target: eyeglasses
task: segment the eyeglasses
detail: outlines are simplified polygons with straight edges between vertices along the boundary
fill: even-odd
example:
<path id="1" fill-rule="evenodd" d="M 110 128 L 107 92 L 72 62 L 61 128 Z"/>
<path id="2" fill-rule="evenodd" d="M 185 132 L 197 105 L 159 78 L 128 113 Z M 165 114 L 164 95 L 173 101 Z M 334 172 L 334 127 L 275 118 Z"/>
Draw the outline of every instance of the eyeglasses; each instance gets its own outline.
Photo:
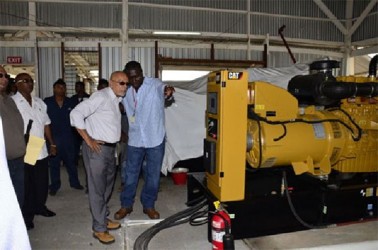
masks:
<path id="1" fill-rule="evenodd" d="M 10 77 L 10 75 L 8 74 L 0 73 L 0 78 L 4 78 L 3 77 L 7 79 L 11 78 Z"/>
<path id="2" fill-rule="evenodd" d="M 21 79 L 16 82 L 17 83 L 34 83 L 34 80 L 31 78 L 27 79 Z"/>
<path id="3" fill-rule="evenodd" d="M 129 82 L 120 81 L 116 81 L 111 79 L 111 81 L 115 82 L 122 86 L 129 84 L 127 83 Z"/>

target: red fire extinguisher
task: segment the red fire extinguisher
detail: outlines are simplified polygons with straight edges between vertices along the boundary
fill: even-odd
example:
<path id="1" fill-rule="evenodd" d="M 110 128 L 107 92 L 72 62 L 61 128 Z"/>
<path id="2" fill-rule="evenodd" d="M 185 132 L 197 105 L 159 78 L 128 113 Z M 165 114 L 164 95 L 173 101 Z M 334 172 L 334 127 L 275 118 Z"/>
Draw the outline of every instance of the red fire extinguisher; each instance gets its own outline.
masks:
<path id="1" fill-rule="evenodd" d="M 234 245 L 233 238 L 231 234 L 231 220 L 229 214 L 222 208 L 221 207 L 219 202 L 215 202 L 214 204 L 216 208 L 216 210 L 213 214 L 211 219 L 212 239 L 212 249 L 215 250 L 230 250 L 234 249 Z"/>

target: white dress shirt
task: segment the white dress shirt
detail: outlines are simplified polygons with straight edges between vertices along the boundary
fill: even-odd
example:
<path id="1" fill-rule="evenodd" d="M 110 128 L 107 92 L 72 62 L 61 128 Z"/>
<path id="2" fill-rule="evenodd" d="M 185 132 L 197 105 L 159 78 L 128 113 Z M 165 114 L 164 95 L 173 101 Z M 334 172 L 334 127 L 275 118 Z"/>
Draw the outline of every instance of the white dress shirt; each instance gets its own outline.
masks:
<path id="1" fill-rule="evenodd" d="M 96 140 L 100 140 L 109 143 L 115 143 L 120 140 L 121 130 L 121 113 L 119 107 L 119 103 L 122 99 L 116 96 L 111 88 L 107 87 L 92 94 L 89 99 L 85 100 L 77 105 L 71 112 L 70 115 L 71 125 L 79 129 L 85 129 L 90 137 Z"/>
<path id="2" fill-rule="evenodd" d="M 12 97 L 23 119 L 24 123 L 24 134 L 26 133 L 27 127 L 29 120 L 33 120 L 32 126 L 30 131 L 30 135 L 33 135 L 37 137 L 45 139 L 44 132 L 45 126 L 50 124 L 51 122 L 48 116 L 47 111 L 47 106 L 40 98 L 32 96 L 32 106 L 30 106 L 27 100 L 18 92 Z M 46 143 L 42 146 L 42 150 L 38 158 L 40 160 L 46 158 L 48 154 Z"/>

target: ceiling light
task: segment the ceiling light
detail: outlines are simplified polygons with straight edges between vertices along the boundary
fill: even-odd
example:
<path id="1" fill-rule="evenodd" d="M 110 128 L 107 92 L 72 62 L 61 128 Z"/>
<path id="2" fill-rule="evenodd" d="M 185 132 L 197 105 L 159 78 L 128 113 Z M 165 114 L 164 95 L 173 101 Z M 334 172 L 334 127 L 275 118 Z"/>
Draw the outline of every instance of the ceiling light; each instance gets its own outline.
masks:
<path id="1" fill-rule="evenodd" d="M 176 31 L 153 31 L 153 34 L 158 35 L 201 35 L 201 33 L 199 32 L 192 32 Z"/>

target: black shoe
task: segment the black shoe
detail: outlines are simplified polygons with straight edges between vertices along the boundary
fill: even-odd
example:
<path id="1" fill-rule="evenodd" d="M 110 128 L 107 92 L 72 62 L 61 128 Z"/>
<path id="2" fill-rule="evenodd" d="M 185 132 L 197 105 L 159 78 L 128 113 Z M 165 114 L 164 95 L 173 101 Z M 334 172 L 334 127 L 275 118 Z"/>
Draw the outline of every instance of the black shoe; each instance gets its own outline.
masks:
<path id="1" fill-rule="evenodd" d="M 36 213 L 36 215 L 40 215 L 46 217 L 52 217 L 56 215 L 57 214 L 52 211 L 46 208 L 46 209 L 40 212 Z"/>
<path id="2" fill-rule="evenodd" d="M 83 186 L 79 184 L 80 185 L 74 186 L 70 186 L 73 188 L 79 190 L 84 190 L 84 187 Z"/>
<path id="3" fill-rule="evenodd" d="M 28 230 L 30 230 L 34 228 L 34 223 L 33 222 L 24 223 L 26 224 L 27 231 Z"/>
<path id="4" fill-rule="evenodd" d="M 55 196 L 57 192 L 56 190 L 50 190 L 49 193 L 50 196 Z"/>

